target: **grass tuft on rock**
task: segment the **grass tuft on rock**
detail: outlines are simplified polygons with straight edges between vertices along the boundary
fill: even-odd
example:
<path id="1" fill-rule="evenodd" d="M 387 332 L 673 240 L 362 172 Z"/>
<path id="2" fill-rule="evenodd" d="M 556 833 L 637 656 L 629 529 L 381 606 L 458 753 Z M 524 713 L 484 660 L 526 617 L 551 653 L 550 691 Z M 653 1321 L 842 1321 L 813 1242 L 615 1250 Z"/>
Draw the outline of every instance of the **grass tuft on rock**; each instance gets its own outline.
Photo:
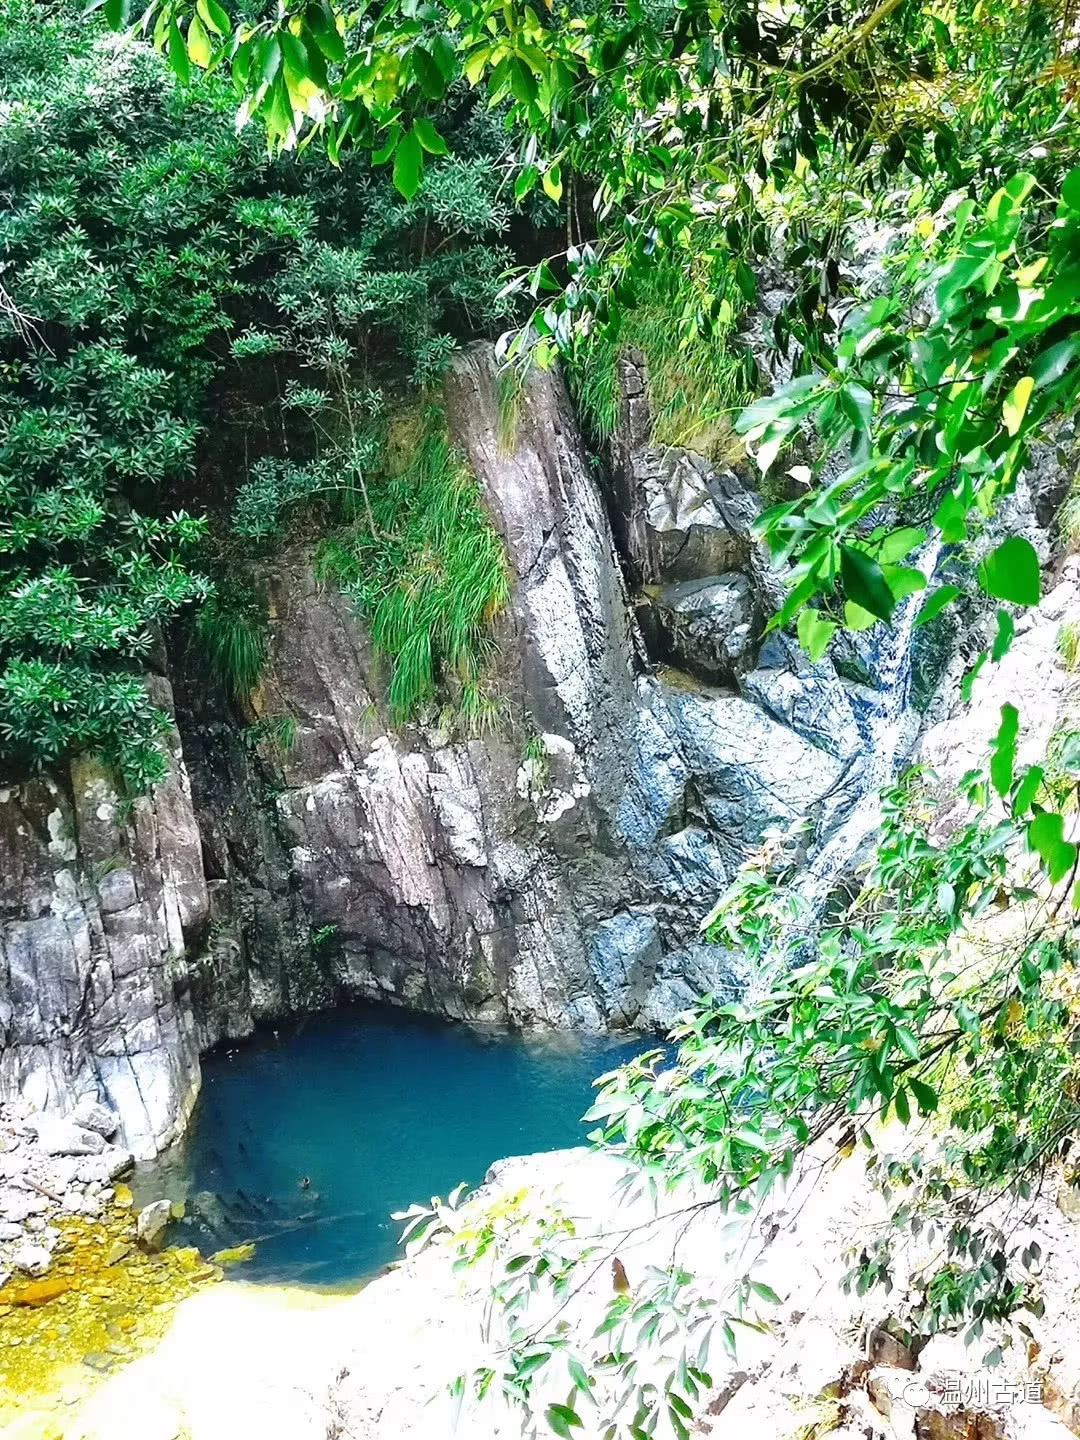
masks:
<path id="1" fill-rule="evenodd" d="M 733 339 L 741 299 L 714 292 L 721 281 L 711 273 L 687 273 L 695 268 L 676 256 L 658 260 L 654 270 L 640 288 L 633 305 L 620 313 L 619 323 L 594 332 L 585 340 L 568 366 L 568 379 L 579 413 L 598 442 L 610 440 L 618 425 L 621 401 L 617 363 L 622 355 L 635 349 L 644 355 L 654 442 L 660 445 L 689 448 L 720 462 L 742 459 L 743 449 L 732 427 L 734 415 L 750 397 L 754 385 L 753 362 L 746 350 Z M 707 254 L 697 267 L 709 269 Z"/>
<path id="2" fill-rule="evenodd" d="M 490 625 L 510 600 L 504 549 L 483 503 L 481 493 L 461 454 L 450 445 L 442 410 L 430 406 L 421 413 L 400 418 L 390 426 L 385 474 L 370 484 L 375 531 L 362 519 L 324 542 L 317 561 L 320 576 L 335 579 L 368 621 L 375 649 L 393 665 L 388 695 L 395 722 L 406 722 L 444 686 L 455 699 L 467 725 L 481 712 L 482 678 L 495 650 Z"/>

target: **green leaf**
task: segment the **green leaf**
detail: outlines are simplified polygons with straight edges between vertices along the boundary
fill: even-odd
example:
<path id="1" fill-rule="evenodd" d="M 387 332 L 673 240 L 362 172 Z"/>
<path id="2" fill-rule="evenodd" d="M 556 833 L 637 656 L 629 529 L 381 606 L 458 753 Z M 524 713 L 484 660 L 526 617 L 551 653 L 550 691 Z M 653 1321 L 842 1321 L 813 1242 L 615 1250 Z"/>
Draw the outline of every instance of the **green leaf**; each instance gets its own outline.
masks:
<path id="1" fill-rule="evenodd" d="M 422 45 L 418 45 L 412 50 L 411 57 L 413 69 L 422 92 L 428 100 L 436 101 L 441 99 L 445 92 L 446 84 L 441 70 L 431 54 Z"/>
<path id="2" fill-rule="evenodd" d="M 868 437 L 872 426 L 874 404 L 872 394 L 863 386 L 857 383 L 849 382 L 841 387 L 838 393 L 838 397 L 841 410 L 859 436 Z"/>
<path id="3" fill-rule="evenodd" d="M 1080 775 L 1080 732 L 1073 731 L 1061 737 L 1055 748 L 1056 752 L 1055 761 L 1058 768 L 1072 775 Z"/>
<path id="4" fill-rule="evenodd" d="M 1035 605 L 1040 601 L 1041 581 L 1038 557 L 1031 543 L 1023 537 L 1013 536 L 1006 540 L 981 562 L 978 573 L 982 589 L 991 597 L 1025 605 Z"/>
<path id="5" fill-rule="evenodd" d="M 959 587 L 953 584 L 946 584 L 938 588 L 929 595 L 922 606 L 914 624 L 920 626 L 928 623 L 934 619 L 961 593 Z"/>
<path id="6" fill-rule="evenodd" d="M 1067 207 L 1080 214 L 1080 166 L 1071 170 L 1066 176 L 1062 186 L 1062 199 Z"/>
<path id="7" fill-rule="evenodd" d="M 515 200 L 521 201 L 531 190 L 535 185 L 539 175 L 538 167 L 534 164 L 526 165 L 516 179 L 514 187 Z"/>
<path id="8" fill-rule="evenodd" d="M 578 1414 L 569 1406 L 558 1404 L 552 1404 L 547 1407 L 545 1414 L 549 1426 L 554 1433 L 561 1437 L 567 1437 L 571 1435 L 573 1427 L 581 1427 L 583 1422 Z"/>
<path id="9" fill-rule="evenodd" d="M 993 785 L 999 796 L 1006 797 L 1012 789 L 1017 739 L 1019 731 L 1019 715 L 1015 706 L 1006 702 L 1001 708 L 1001 722 L 991 749 L 990 774 Z"/>
<path id="10" fill-rule="evenodd" d="M 896 601 L 880 565 L 864 552 L 846 544 L 840 547 L 841 559 L 841 572 L 847 598 L 879 618 L 887 621 L 891 620 Z"/>
<path id="11" fill-rule="evenodd" d="M 575 1386 L 591 1399 L 593 1399 L 590 1379 L 582 1363 L 574 1356 L 568 1354 L 567 1359 L 568 1370 L 572 1381 Z"/>
<path id="12" fill-rule="evenodd" d="M 778 1305 L 782 1303 L 779 1295 L 769 1286 L 762 1282 L 751 1279 L 749 1281 L 751 1289 L 764 1300 L 771 1304 Z"/>
<path id="13" fill-rule="evenodd" d="M 1044 778 L 1044 769 L 1038 765 L 1031 765 L 1027 770 L 1017 790 L 1012 803 L 1012 812 L 1014 816 L 1022 816 L 1030 807 Z"/>
<path id="14" fill-rule="evenodd" d="M 992 646 L 991 657 L 994 663 L 998 663 L 1004 656 L 1010 647 L 1015 633 L 1015 627 L 1013 619 L 1007 611 L 1000 608 L 997 612 L 997 632 Z"/>
<path id="15" fill-rule="evenodd" d="M 1049 347 L 1038 355 L 1031 363 L 1030 372 L 1037 388 L 1056 382 L 1067 370 L 1072 361 L 1080 352 L 1080 336 L 1073 335 Z"/>
<path id="16" fill-rule="evenodd" d="M 344 63 L 346 56 L 344 40 L 338 30 L 333 12 L 325 4 L 317 3 L 309 6 L 305 13 L 306 23 L 318 47 L 327 60 L 336 64 Z"/>
<path id="17" fill-rule="evenodd" d="M 927 582 L 926 577 L 918 568 L 886 564 L 882 566 L 882 571 L 894 599 L 898 603 L 905 598 L 926 588 Z"/>
<path id="18" fill-rule="evenodd" d="M 1077 859 L 1077 845 L 1066 840 L 1064 834 L 1064 818 L 1060 813 L 1047 811 L 1037 815 L 1030 823 L 1027 831 L 1029 844 L 1041 857 L 1049 873 L 1051 883 L 1056 884 L 1070 872 Z"/>
<path id="19" fill-rule="evenodd" d="M 968 508 L 960 496 L 950 493 L 941 499 L 934 516 L 934 523 L 940 530 L 944 541 L 949 544 L 962 543 L 967 537 L 966 517 Z"/>
<path id="20" fill-rule="evenodd" d="M 1022 424 L 1035 383 L 1031 375 L 1025 375 L 1018 381 L 1004 401 L 1002 409 L 1003 421 L 1008 434 L 1012 437 L 1018 433 Z"/>
<path id="21" fill-rule="evenodd" d="M 103 8 L 107 22 L 112 29 L 119 30 L 127 26 L 130 10 L 130 0 L 105 0 Z"/>
<path id="22" fill-rule="evenodd" d="M 938 1105 L 938 1097 L 936 1092 L 930 1085 L 910 1075 L 907 1079 L 907 1083 L 917 1101 L 920 1114 L 926 1116 L 935 1112 Z"/>
<path id="23" fill-rule="evenodd" d="M 553 164 L 542 176 L 542 185 L 545 192 L 556 204 L 561 200 L 563 192 L 561 169 L 558 164 Z"/>
<path id="24" fill-rule="evenodd" d="M 413 129 L 423 148 L 429 154 L 440 156 L 448 153 L 446 142 L 436 129 L 430 120 L 420 117 L 415 120 Z"/>
<path id="25" fill-rule="evenodd" d="M 750 267 L 741 259 L 737 259 L 735 267 L 735 280 L 740 292 L 747 303 L 751 304 L 755 301 L 757 294 L 757 279 Z"/>
<path id="26" fill-rule="evenodd" d="M 965 703 L 970 703 L 973 693 L 975 683 L 988 658 L 988 652 L 982 650 L 963 677 L 961 684 L 961 694 Z"/>
<path id="27" fill-rule="evenodd" d="M 190 84 L 191 76 L 191 66 L 186 46 L 178 26 L 174 20 L 169 23 L 167 48 L 170 66 L 182 84 Z"/>
<path id="28" fill-rule="evenodd" d="M 881 564 L 896 563 L 904 558 L 915 548 L 925 542 L 927 532 L 924 528 L 910 527 L 903 527 L 886 535 L 879 545 L 876 557 Z"/>
<path id="29" fill-rule="evenodd" d="M 916 1061 L 920 1059 L 920 1052 L 918 1044 L 912 1032 L 904 1026 L 896 1026 L 896 1033 L 897 1041 L 900 1048 L 909 1059 Z"/>
<path id="30" fill-rule="evenodd" d="M 192 17 L 189 25 L 187 37 L 187 52 L 192 62 L 199 67 L 204 69 L 209 66 L 212 56 L 212 47 L 206 30 L 197 12 Z"/>
<path id="31" fill-rule="evenodd" d="M 457 69 L 457 52 L 452 41 L 445 32 L 440 32 L 434 39 L 432 43 L 432 54 L 447 86 L 453 78 Z"/>
<path id="32" fill-rule="evenodd" d="M 746 1127 L 739 1127 L 733 1132 L 732 1139 L 748 1147 L 765 1154 L 770 1153 L 770 1145 L 760 1134 Z"/>
<path id="33" fill-rule="evenodd" d="M 419 190 L 423 166 L 423 150 L 419 139 L 414 130 L 410 130 L 403 135 L 397 146 L 394 156 L 393 179 L 395 187 L 407 200 L 412 199 Z"/>
<path id="34" fill-rule="evenodd" d="M 852 601 L 847 600 L 844 607 L 844 622 L 847 629 L 856 632 L 860 632 L 868 629 L 878 622 L 877 617 Z"/>
<path id="35" fill-rule="evenodd" d="M 816 609 L 809 608 L 802 611 L 799 617 L 797 629 L 799 642 L 807 652 L 812 662 L 817 663 L 824 655 L 832 636 L 838 627 L 836 622 L 823 618 Z"/>
<path id="36" fill-rule="evenodd" d="M 228 14 L 217 0 L 197 0 L 197 12 L 209 30 L 220 37 L 228 36 L 233 28 Z"/>
<path id="37" fill-rule="evenodd" d="M 377 164 L 386 163 L 394 153 L 403 133 L 399 124 L 393 123 L 390 128 L 385 143 L 378 149 L 372 153 L 372 163 Z"/>
<path id="38" fill-rule="evenodd" d="M 894 1106 L 897 1117 L 903 1125 L 907 1125 L 910 1121 L 910 1107 L 906 1090 L 902 1085 L 897 1087 L 894 1099 Z"/>

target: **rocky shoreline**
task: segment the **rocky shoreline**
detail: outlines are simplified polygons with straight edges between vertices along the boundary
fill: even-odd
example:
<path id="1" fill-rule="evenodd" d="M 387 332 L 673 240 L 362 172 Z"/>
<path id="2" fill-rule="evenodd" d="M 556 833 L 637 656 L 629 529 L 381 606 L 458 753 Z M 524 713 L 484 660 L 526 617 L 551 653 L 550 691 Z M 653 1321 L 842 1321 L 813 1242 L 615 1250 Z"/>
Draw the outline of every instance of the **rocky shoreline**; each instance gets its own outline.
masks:
<path id="1" fill-rule="evenodd" d="M 1003 1331 L 968 1349 L 956 1337 L 938 1336 L 914 1351 L 896 1339 L 888 1327 L 897 1292 L 846 1293 L 841 1286 L 846 1253 L 877 1217 L 875 1194 L 859 1161 L 836 1159 L 814 1165 L 746 1220 L 736 1266 L 749 1265 L 779 1296 L 759 1332 L 747 1331 L 733 1357 L 713 1346 L 710 1394 L 693 1434 L 729 1440 L 1061 1440 L 1080 1433 L 1080 1274 L 1071 1208 L 1049 1192 L 1023 1226 L 1044 1248 L 1043 1311 L 1011 1345 Z M 506 1440 L 521 1434 L 519 1413 L 487 1404 L 466 1410 L 455 1432 L 450 1384 L 491 1358 L 484 1327 L 489 1303 L 486 1267 L 455 1270 L 451 1249 L 436 1244 L 348 1297 L 236 1283 L 213 1287 L 181 1303 L 162 1339 L 57 1418 L 9 1434 L 24 1440 L 232 1440 L 241 1435 L 267 1440 L 446 1440 L 456 1432 L 477 1440 Z M 585 1233 L 609 1233 L 630 1277 L 673 1256 L 719 1297 L 733 1280 L 730 1217 L 708 1210 L 687 1226 L 683 1198 L 664 1202 L 659 1213 L 619 1189 L 621 1166 L 613 1158 L 584 1149 L 502 1160 L 468 1203 L 471 1220 L 505 1213 L 508 1203 L 560 1209 Z M 572 1332 L 591 1334 L 610 1292 L 605 1264 L 562 1313 Z M 895 1282 L 902 1291 L 919 1256 L 899 1256 Z M 1002 1359 L 988 1367 L 984 1351 L 996 1342 Z M 579 1436 L 592 1437 L 592 1411 L 586 1411 Z"/>
<path id="2" fill-rule="evenodd" d="M 83 1100 L 68 1117 L 38 1112 L 22 1100 L 0 1104 L 0 1433 L 21 1436 L 63 1434 L 62 1426 L 34 1429 L 43 1412 L 55 1416 L 76 1405 L 108 1375 L 158 1342 L 180 1301 L 223 1274 L 220 1266 L 207 1263 L 195 1249 L 161 1248 L 171 1211 L 168 1200 L 136 1210 L 124 1179 L 135 1163 L 131 1152 L 111 1141 L 119 1126 L 116 1115 L 97 1102 Z"/>

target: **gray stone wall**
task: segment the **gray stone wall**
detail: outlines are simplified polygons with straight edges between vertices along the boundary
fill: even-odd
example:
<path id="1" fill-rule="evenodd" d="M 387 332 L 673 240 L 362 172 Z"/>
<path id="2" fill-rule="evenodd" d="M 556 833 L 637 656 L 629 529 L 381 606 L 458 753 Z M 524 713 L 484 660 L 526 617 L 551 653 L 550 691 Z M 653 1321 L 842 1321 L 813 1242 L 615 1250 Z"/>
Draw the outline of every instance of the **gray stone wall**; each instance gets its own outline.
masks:
<path id="1" fill-rule="evenodd" d="M 36 1107 L 70 1108 L 80 1098 L 102 1099 L 121 1116 L 121 1143 L 138 1155 L 153 1154 L 181 1130 L 199 1089 L 198 1039 L 190 1002 L 187 946 L 204 928 L 209 910 L 199 840 L 178 736 L 172 734 L 170 773 L 152 795 L 125 806 L 110 774 L 90 757 L 78 758 L 63 777 L 38 777 L 0 793 L 0 1098 L 20 1095 Z M 154 680 L 163 702 L 171 701 L 164 681 Z"/>

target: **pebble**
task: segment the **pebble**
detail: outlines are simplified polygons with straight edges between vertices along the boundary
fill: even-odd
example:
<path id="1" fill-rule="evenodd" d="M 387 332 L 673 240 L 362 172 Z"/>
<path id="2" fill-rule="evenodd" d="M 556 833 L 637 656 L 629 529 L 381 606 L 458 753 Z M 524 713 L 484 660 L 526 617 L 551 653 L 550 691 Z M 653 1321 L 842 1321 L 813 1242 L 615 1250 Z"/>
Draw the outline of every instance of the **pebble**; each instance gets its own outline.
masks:
<path id="1" fill-rule="evenodd" d="M 256 1252 L 255 1244 L 251 1242 L 234 1247 L 222 1249 L 210 1256 L 210 1263 L 225 1266 L 242 1263 L 253 1258 Z"/>
<path id="2" fill-rule="evenodd" d="M 108 1267 L 118 1263 L 131 1253 L 131 1245 L 121 1240 L 117 1240 L 112 1242 L 106 1256 L 105 1263 Z"/>
<path id="3" fill-rule="evenodd" d="M 83 1364 L 97 1371 L 105 1373 L 109 1371 L 115 1363 L 116 1357 L 106 1352 L 90 1352 L 83 1356 Z"/>
<path id="4" fill-rule="evenodd" d="M 24 1222 L 31 1217 L 43 1214 L 50 1207 L 47 1197 L 21 1189 L 8 1188 L 0 1192 L 0 1217 L 12 1223 Z"/>

